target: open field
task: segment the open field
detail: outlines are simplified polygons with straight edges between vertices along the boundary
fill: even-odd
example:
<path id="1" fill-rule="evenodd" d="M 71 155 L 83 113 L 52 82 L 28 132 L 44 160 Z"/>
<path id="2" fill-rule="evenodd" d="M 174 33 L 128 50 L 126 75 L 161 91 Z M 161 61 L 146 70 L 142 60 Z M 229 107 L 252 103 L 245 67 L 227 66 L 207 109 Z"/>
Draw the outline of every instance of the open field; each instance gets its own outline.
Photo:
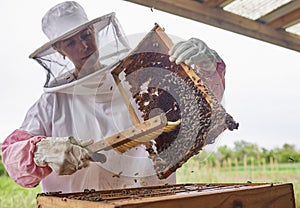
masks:
<path id="1" fill-rule="evenodd" d="M 264 182 L 268 182 L 272 183 L 277 182 L 284 182 L 293 183 L 296 199 L 296 204 L 300 207 L 300 163 L 292 163 L 272 165 L 268 164 L 264 166 L 240 166 L 236 167 L 232 166 L 222 167 L 217 167 L 205 162 L 198 163 L 194 160 L 191 160 L 178 170 L 177 175 L 178 183 L 224 183 L 228 182 L 237 183 L 244 183 L 250 181 L 254 183 Z M 0 208 L 31 208 L 35 207 L 35 200 L 36 194 L 42 192 L 39 186 L 33 189 L 26 189 L 17 185 L 7 176 L 0 176 Z"/>
<path id="2" fill-rule="evenodd" d="M 212 165 L 208 163 L 198 163 L 193 160 L 191 160 L 186 163 L 177 172 L 177 182 L 180 183 L 244 183 L 248 182 L 257 183 L 293 183 L 296 201 L 297 208 L 300 208 L 300 163 L 293 163 L 270 165 L 271 164 L 256 166 L 239 166 L 235 167 L 230 165 L 226 167 L 212 167 Z"/>

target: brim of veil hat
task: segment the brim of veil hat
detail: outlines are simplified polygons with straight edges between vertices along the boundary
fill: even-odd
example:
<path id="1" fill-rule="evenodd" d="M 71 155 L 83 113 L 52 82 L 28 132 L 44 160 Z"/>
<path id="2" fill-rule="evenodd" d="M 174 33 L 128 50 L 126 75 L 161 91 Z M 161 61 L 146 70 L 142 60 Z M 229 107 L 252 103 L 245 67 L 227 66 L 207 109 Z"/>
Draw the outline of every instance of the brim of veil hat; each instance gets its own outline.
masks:
<path id="1" fill-rule="evenodd" d="M 48 42 L 36 50 L 31 54 L 30 53 L 29 58 L 36 58 L 41 57 L 52 54 L 56 52 L 58 52 L 51 46 L 55 43 L 61 40 L 67 39 L 67 38 L 72 36 L 86 28 L 91 25 L 93 25 L 96 32 L 100 30 L 105 27 L 110 20 L 112 18 L 115 16 L 115 12 L 113 12 L 108 14 L 97 18 L 87 22 L 73 29 L 54 39 Z"/>

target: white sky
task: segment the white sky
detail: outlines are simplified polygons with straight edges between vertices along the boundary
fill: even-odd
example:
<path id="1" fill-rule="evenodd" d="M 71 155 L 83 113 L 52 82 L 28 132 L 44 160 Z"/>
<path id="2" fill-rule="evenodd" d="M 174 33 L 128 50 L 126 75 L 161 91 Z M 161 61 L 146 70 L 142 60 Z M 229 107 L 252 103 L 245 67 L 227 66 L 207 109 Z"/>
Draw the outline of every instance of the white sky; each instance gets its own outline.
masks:
<path id="1" fill-rule="evenodd" d="M 143 32 L 147 32 L 151 30 L 155 22 L 164 27 L 167 33 L 185 39 L 196 37 L 205 41 L 211 48 L 215 49 L 224 60 L 227 66 L 225 100 L 224 107 L 240 124 L 239 130 L 234 132 L 226 131 L 220 138 L 218 145 L 227 145 L 232 146 L 235 141 L 242 140 L 257 144 L 268 149 L 281 146 L 285 143 L 293 144 L 300 148 L 299 120 L 300 116 L 300 89 L 299 85 L 300 73 L 300 53 L 213 27 L 155 10 L 151 11 L 151 9 L 120 0 L 90 0 L 86 1 L 77 0 L 85 9 L 90 19 L 95 18 L 114 11 L 123 27 L 124 31 L 129 35 Z M 11 132 L 20 126 L 29 107 L 38 99 L 42 92 L 42 87 L 45 81 L 45 73 L 43 68 L 34 61 L 28 58 L 29 54 L 46 42 L 47 39 L 41 30 L 41 18 L 49 8 L 62 1 L 52 0 L 29 0 L 23 1 L 17 0 L 1 1 L 0 11 L 1 35 L 0 41 L 1 49 L 1 67 L 0 86 L 2 98 L 0 105 L 0 141 L 4 140 Z"/>

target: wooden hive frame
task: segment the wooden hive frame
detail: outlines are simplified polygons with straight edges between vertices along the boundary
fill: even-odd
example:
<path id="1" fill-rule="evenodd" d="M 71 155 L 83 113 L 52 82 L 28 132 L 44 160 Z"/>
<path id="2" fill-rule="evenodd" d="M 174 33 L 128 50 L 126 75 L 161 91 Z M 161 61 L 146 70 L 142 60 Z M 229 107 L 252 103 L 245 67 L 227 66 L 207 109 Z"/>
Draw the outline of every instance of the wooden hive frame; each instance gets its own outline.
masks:
<path id="1" fill-rule="evenodd" d="M 177 65 L 169 60 L 168 51 L 172 47 L 173 43 L 160 26 L 157 23 L 154 28 L 150 31 L 132 52 L 126 57 L 121 62 L 112 72 L 115 81 L 127 106 L 133 121 L 136 125 L 141 122 L 131 102 L 120 77 L 123 71 L 125 74 L 125 80 L 129 82 L 131 95 L 138 106 L 145 121 L 158 114 L 150 115 L 154 109 L 160 109 L 166 116 L 168 121 L 182 121 L 176 130 L 168 133 L 165 132 L 160 135 L 152 142 L 144 143 L 152 161 L 158 177 L 161 179 L 167 178 L 171 174 L 191 157 L 199 152 L 205 145 L 214 143 L 216 138 L 227 129 L 232 130 L 238 128 L 238 125 L 217 100 L 213 93 L 192 68 L 183 63 Z M 151 83 L 147 88 L 145 93 L 141 88 L 146 83 Z"/>
<path id="2" fill-rule="evenodd" d="M 160 42 L 160 44 L 165 44 L 165 47 L 169 49 L 170 48 L 171 48 L 173 44 L 172 42 L 164 32 L 161 27 L 157 24 L 155 24 L 155 26 L 151 31 L 141 42 L 137 48 L 131 52 L 129 56 L 122 61 L 117 67 L 116 66 L 112 72 L 111 72 L 114 79 L 123 98 L 128 109 L 130 115 L 135 125 L 141 122 L 137 114 L 134 109 L 135 109 L 129 99 L 122 84 L 119 76 L 122 71 L 124 70 L 125 66 L 125 65 L 130 64 L 130 59 L 129 57 L 135 53 L 139 53 L 139 51 L 143 51 L 145 47 L 141 43 L 144 43 L 152 34 L 156 35 L 149 38 L 155 38 L 157 42 Z"/>

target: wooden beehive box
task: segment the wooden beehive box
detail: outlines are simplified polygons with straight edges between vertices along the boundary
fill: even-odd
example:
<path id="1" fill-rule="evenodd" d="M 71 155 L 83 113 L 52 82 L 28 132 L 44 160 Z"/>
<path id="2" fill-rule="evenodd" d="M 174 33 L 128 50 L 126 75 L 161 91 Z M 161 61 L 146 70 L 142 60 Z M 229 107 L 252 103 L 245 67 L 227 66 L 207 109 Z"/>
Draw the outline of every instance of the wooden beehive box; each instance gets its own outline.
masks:
<path id="1" fill-rule="evenodd" d="M 246 184 L 183 184 L 158 186 L 139 188 L 98 191 L 88 190 L 81 193 L 60 194 L 62 193 L 52 193 L 38 194 L 37 199 L 37 207 L 42 208 L 70 207 L 75 208 L 109 208 L 124 207 L 128 208 L 139 207 L 146 207 L 176 208 L 178 207 L 197 208 L 201 207 L 210 208 L 222 207 L 223 208 L 280 208 L 295 208 L 295 202 L 293 189 L 293 185 L 289 183 L 283 184 L 271 184 L 267 183 L 257 184 L 252 184 L 248 183 Z"/>

